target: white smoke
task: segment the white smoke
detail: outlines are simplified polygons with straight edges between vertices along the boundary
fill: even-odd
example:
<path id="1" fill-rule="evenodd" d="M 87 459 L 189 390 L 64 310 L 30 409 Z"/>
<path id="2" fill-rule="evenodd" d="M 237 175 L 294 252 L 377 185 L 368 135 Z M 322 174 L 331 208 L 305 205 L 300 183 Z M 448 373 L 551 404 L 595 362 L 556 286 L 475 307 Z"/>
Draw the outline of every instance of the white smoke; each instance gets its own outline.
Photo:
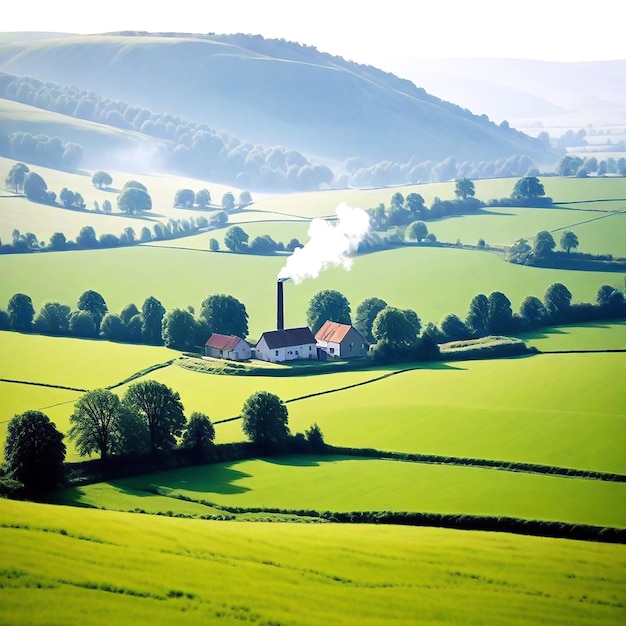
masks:
<path id="1" fill-rule="evenodd" d="M 309 241 L 301 248 L 297 248 L 287 260 L 285 265 L 278 274 L 278 280 L 292 279 L 296 284 L 307 278 L 316 278 L 327 268 L 333 266 L 340 266 L 349 271 L 353 263 L 351 257 L 357 250 L 359 244 L 370 231 L 369 215 L 362 209 L 351 207 L 342 202 L 336 209 L 337 219 L 334 223 L 321 218 L 316 218 L 311 221 L 308 231 Z"/>

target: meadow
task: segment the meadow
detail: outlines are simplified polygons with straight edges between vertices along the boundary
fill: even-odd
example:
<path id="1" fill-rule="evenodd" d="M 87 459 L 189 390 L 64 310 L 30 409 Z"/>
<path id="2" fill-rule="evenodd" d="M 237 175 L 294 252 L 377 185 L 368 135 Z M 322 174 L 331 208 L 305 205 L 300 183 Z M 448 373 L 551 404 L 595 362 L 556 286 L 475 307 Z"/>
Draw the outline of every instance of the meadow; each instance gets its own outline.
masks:
<path id="1" fill-rule="evenodd" d="M 272 524 L 186 520 L 8 501 L 0 508 L 0 538 L 2 566 L 0 621 L 6 625 L 65 624 L 105 625 L 112 622 L 196 624 L 202 622 L 304 625 L 361 623 L 372 626 L 389 623 L 496 624 L 608 625 L 621 623 L 623 615 L 626 550 L 624 546 L 489 533 L 424 528 L 322 524 Z"/>
<path id="2" fill-rule="evenodd" d="M 300 456 L 248 460 L 189 468 L 128 479 L 73 488 L 62 494 L 62 501 L 73 505 L 131 511 L 139 509 L 186 514 L 192 503 L 175 499 L 182 496 L 194 502 L 209 502 L 228 507 L 345 512 L 358 511 L 416 511 L 428 513 L 478 515 L 618 527 L 626 527 L 626 507 L 617 504 L 626 498 L 626 484 L 470 467 L 421 464 L 391 460 L 359 459 L 346 457 Z M 203 512 L 196 510 L 191 515 L 212 514 L 210 510 Z"/>

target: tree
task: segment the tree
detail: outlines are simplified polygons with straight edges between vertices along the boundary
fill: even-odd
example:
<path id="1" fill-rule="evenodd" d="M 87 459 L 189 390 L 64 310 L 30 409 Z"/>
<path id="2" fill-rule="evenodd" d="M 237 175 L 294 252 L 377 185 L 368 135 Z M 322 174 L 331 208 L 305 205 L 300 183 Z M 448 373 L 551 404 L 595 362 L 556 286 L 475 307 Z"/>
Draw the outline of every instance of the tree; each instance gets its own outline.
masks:
<path id="1" fill-rule="evenodd" d="M 109 199 L 105 199 L 102 205 L 102 209 L 103 213 L 108 214 L 112 213 L 112 205 L 110 200 Z"/>
<path id="2" fill-rule="evenodd" d="M 249 191 L 244 190 L 239 194 L 238 203 L 239 208 L 244 208 L 248 206 L 253 203 L 252 197 Z"/>
<path id="3" fill-rule="evenodd" d="M 104 186 L 108 187 L 112 184 L 113 180 L 110 174 L 104 171 L 100 170 L 94 173 L 91 180 L 92 184 L 101 190 Z"/>
<path id="4" fill-rule="evenodd" d="M 65 187 L 60 190 L 59 198 L 64 207 L 67 208 L 74 206 L 76 199 L 76 194 L 72 191 Z"/>
<path id="5" fill-rule="evenodd" d="M 29 410 L 12 418 L 8 425 L 4 449 L 4 453 L 7 476 L 22 483 L 28 491 L 39 492 L 53 489 L 63 484 L 65 480 L 64 464 L 66 448 L 63 442 L 63 434 L 58 431 L 47 415 L 39 411 Z"/>
<path id="6" fill-rule="evenodd" d="M 207 297 L 201 304 L 200 315 L 201 319 L 206 323 L 210 333 L 218 333 L 226 335 L 234 335 L 245 339 L 248 334 L 248 316 L 245 306 L 238 300 L 231 295 L 219 294 L 215 294 Z"/>
<path id="7" fill-rule="evenodd" d="M 566 250 L 567 253 L 569 253 L 571 248 L 578 248 L 579 242 L 577 235 L 571 231 L 564 231 L 561 236 L 560 241 L 560 245 L 562 249 Z"/>
<path id="8" fill-rule="evenodd" d="M 615 287 L 608 285 L 603 285 L 598 289 L 596 297 L 596 301 L 599 306 L 604 307 L 608 306 L 611 302 L 611 298 L 612 294 L 616 291 Z"/>
<path id="9" fill-rule="evenodd" d="M 73 414 L 69 417 L 71 426 L 68 434 L 70 439 L 75 441 L 79 456 L 87 456 L 96 451 L 104 460 L 114 450 L 116 442 L 116 424 L 122 412 L 122 407 L 119 397 L 108 389 L 95 389 L 84 394 L 75 405 Z"/>
<path id="10" fill-rule="evenodd" d="M 520 307 L 520 315 L 526 322 L 530 328 L 536 328 L 541 326 L 547 317 L 547 312 L 543 304 L 540 299 L 534 296 L 527 296 L 523 301 Z"/>
<path id="11" fill-rule="evenodd" d="M 68 334 L 69 328 L 70 307 L 59 303 L 46 303 L 41 309 L 35 320 L 35 327 L 38 332 L 43 334 L 60 335 Z"/>
<path id="12" fill-rule="evenodd" d="M 227 212 L 233 211 L 235 207 L 235 199 L 233 193 L 229 191 L 229 192 L 224 193 L 222 198 L 221 205 L 223 210 Z"/>
<path id="13" fill-rule="evenodd" d="M 177 308 L 167 313 L 164 317 L 162 323 L 162 337 L 166 347 L 182 350 L 187 350 L 193 348 L 195 341 L 195 321 L 193 315 L 187 311 L 183 310 Z"/>
<path id="14" fill-rule="evenodd" d="M 100 329 L 102 336 L 108 340 L 117 342 L 121 341 L 125 341 L 128 337 L 127 329 L 119 315 L 113 314 L 108 314 L 103 318 Z"/>
<path id="15" fill-rule="evenodd" d="M 388 306 L 384 300 L 376 297 L 370 297 L 361 302 L 356 309 L 355 316 L 354 327 L 360 332 L 367 342 L 371 344 L 375 342 L 372 332 L 373 323 L 378 313 Z"/>
<path id="16" fill-rule="evenodd" d="M 160 301 L 150 295 L 143 303 L 141 316 L 142 326 L 142 330 L 141 334 L 144 341 L 149 344 L 158 345 L 162 345 L 162 322 L 166 311 Z"/>
<path id="17" fill-rule="evenodd" d="M 470 303 L 468 315 L 466 319 L 466 324 L 475 337 L 481 337 L 486 335 L 489 317 L 489 302 L 487 297 L 483 294 L 477 294 Z"/>
<path id="18" fill-rule="evenodd" d="M 44 179 L 37 173 L 31 171 L 26 174 L 23 185 L 24 195 L 30 200 L 36 202 L 45 203 L 49 203 L 49 196 L 47 190 L 47 185 Z"/>
<path id="19" fill-rule="evenodd" d="M 411 213 L 415 214 L 423 212 L 425 208 L 424 202 L 424 198 L 418 193 L 414 193 L 407 194 L 406 201 L 406 205 Z"/>
<path id="20" fill-rule="evenodd" d="M 510 330 L 512 323 L 513 315 L 510 300 L 501 291 L 495 291 L 490 294 L 488 299 L 489 315 L 487 325 L 487 329 L 490 334 L 503 334 Z"/>
<path id="21" fill-rule="evenodd" d="M 27 295 L 22 293 L 16 293 L 9 300 L 7 309 L 11 323 L 11 327 L 15 330 L 27 331 L 32 329 L 32 325 L 35 313 L 31 298 Z"/>
<path id="22" fill-rule="evenodd" d="M 94 338 L 98 336 L 98 328 L 92 314 L 88 311 L 75 311 L 70 315 L 69 324 L 69 330 L 70 334 L 78 337 L 89 338 Z"/>
<path id="23" fill-rule="evenodd" d="M 372 333 L 377 342 L 387 345 L 393 352 L 398 353 L 415 346 L 417 342 L 417 335 L 420 329 L 416 330 L 415 320 L 404 311 L 397 308 L 388 306 L 377 314 L 373 324 Z"/>
<path id="24" fill-rule="evenodd" d="M 212 252 L 216 252 L 219 251 L 219 244 L 218 240 L 214 238 L 210 238 L 209 241 L 209 248 Z"/>
<path id="25" fill-rule="evenodd" d="M 512 197 L 526 199 L 535 199 L 546 194 L 543 185 L 538 178 L 533 176 L 534 177 L 523 177 L 516 182 L 512 193 Z"/>
<path id="26" fill-rule="evenodd" d="M 174 207 L 179 208 L 192 208 L 195 200 L 195 193 L 190 189 L 184 188 L 177 190 L 175 195 L 174 202 Z"/>
<path id="27" fill-rule="evenodd" d="M 62 250 L 66 247 L 67 241 L 65 235 L 61 232 L 55 232 L 50 238 L 50 247 L 54 250 Z"/>
<path id="28" fill-rule="evenodd" d="M 562 283 L 552 283 L 547 289 L 544 295 L 544 303 L 546 308 L 554 319 L 557 321 L 570 309 L 572 294 Z"/>
<path id="29" fill-rule="evenodd" d="M 539 258 L 543 258 L 550 255 L 554 249 L 556 244 L 552 236 L 549 232 L 544 230 L 537 233 L 534 240 L 532 253 Z"/>
<path id="30" fill-rule="evenodd" d="M 185 424 L 184 408 L 180 400 L 180 395 L 165 385 L 154 380 L 146 380 L 130 385 L 123 399 L 124 404 L 131 410 L 136 412 L 147 426 L 151 451 L 170 449 L 176 444 L 176 439 L 183 431 Z"/>
<path id="31" fill-rule="evenodd" d="M 305 431 L 305 438 L 308 443 L 310 448 L 315 451 L 321 452 L 326 450 L 326 445 L 323 434 L 320 428 L 316 422 L 310 428 Z"/>
<path id="32" fill-rule="evenodd" d="M 123 308 L 120 314 L 121 321 L 126 327 L 134 316 L 139 314 L 139 311 L 137 307 L 134 303 L 130 303 Z"/>
<path id="33" fill-rule="evenodd" d="M 108 308 L 104 299 L 100 293 L 92 290 L 86 290 L 79 298 L 77 305 L 78 311 L 88 311 L 92 316 L 96 325 L 96 329 L 99 330 L 103 317 L 108 312 Z"/>
<path id="34" fill-rule="evenodd" d="M 142 190 L 142 191 L 147 192 L 147 187 L 143 184 L 135 180 L 128 180 L 124 185 L 123 189 L 127 189 L 130 188 Z"/>
<path id="35" fill-rule="evenodd" d="M 206 208 L 211 202 L 211 197 L 210 192 L 206 189 L 201 189 L 196 193 L 195 198 L 195 203 L 201 208 Z"/>
<path id="36" fill-rule="evenodd" d="M 94 228 L 90 226 L 85 226 L 81 228 L 78 236 L 76 237 L 76 241 L 77 245 L 83 248 L 95 248 L 99 246 L 99 242 L 98 242 Z"/>
<path id="37" fill-rule="evenodd" d="M 288 410 L 283 401 L 275 394 L 265 391 L 253 393 L 245 402 L 242 409 L 242 428 L 244 433 L 252 442 L 268 447 L 279 445 L 289 437 L 288 418 Z"/>
<path id="38" fill-rule="evenodd" d="M 457 341 L 469 339 L 472 334 L 466 324 L 455 314 L 448 314 L 443 319 L 439 325 L 442 333 L 445 335 L 446 340 L 451 341 Z"/>
<path id="39" fill-rule="evenodd" d="M 18 162 L 13 165 L 10 170 L 5 179 L 6 186 L 13 187 L 16 193 L 23 187 L 26 175 L 31 170 L 24 163 Z"/>
<path id="40" fill-rule="evenodd" d="M 317 332 L 326 321 L 330 321 L 345 324 L 351 324 L 351 310 L 349 302 L 345 296 L 336 290 L 324 290 L 314 295 L 310 301 L 306 312 L 307 318 L 307 323 L 313 334 Z"/>
<path id="41" fill-rule="evenodd" d="M 454 192 L 456 196 L 464 200 L 468 197 L 475 197 L 475 187 L 473 181 L 467 178 L 460 178 L 455 181 L 455 188 Z"/>
<path id="42" fill-rule="evenodd" d="M 427 237 L 428 233 L 428 229 L 426 225 L 423 221 L 413 221 L 407 228 L 406 232 L 406 236 L 410 239 L 414 239 L 420 242 Z"/>
<path id="43" fill-rule="evenodd" d="M 144 190 L 133 187 L 126 187 L 120 194 L 117 199 L 117 205 L 120 211 L 129 214 L 133 214 L 152 209 L 152 201 L 150 195 Z"/>
<path id="44" fill-rule="evenodd" d="M 231 226 L 226 232 L 224 238 L 224 243 L 228 249 L 234 252 L 241 252 L 247 249 L 247 244 L 249 237 L 247 233 L 239 226 Z"/>
<path id="45" fill-rule="evenodd" d="M 205 452 L 213 446 L 215 435 L 215 429 L 208 416 L 200 412 L 193 412 L 190 417 L 182 437 L 181 447 L 193 450 L 201 453 Z"/>

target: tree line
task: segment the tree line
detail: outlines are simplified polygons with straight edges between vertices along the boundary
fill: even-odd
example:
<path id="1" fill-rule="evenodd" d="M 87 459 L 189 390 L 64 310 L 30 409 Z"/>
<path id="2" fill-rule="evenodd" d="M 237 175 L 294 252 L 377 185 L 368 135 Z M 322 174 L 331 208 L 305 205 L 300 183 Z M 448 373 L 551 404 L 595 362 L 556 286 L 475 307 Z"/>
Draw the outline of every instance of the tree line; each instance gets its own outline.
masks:
<path id="1" fill-rule="evenodd" d="M 7 135 L 0 134 L 0 156 L 6 157 L 60 170 L 73 170 L 78 168 L 83 158 L 84 151 L 81 144 L 73 142 L 65 142 L 59 136 L 50 137 L 44 134 L 31 135 L 31 133 L 18 131 Z"/>

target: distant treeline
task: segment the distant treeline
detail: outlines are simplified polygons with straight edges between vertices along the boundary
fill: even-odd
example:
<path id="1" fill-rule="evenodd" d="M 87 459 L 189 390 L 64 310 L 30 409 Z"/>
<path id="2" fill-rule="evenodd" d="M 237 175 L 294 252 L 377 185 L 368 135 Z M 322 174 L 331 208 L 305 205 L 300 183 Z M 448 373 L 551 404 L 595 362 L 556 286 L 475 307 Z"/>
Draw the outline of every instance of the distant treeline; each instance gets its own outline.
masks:
<path id="1" fill-rule="evenodd" d="M 15 132 L 8 135 L 0 133 L 0 156 L 27 162 L 55 169 L 66 170 L 72 170 L 78 168 L 83 158 L 83 147 L 79 143 L 65 142 L 59 137 L 49 137 L 44 134 L 33 135 L 27 132 Z"/>

